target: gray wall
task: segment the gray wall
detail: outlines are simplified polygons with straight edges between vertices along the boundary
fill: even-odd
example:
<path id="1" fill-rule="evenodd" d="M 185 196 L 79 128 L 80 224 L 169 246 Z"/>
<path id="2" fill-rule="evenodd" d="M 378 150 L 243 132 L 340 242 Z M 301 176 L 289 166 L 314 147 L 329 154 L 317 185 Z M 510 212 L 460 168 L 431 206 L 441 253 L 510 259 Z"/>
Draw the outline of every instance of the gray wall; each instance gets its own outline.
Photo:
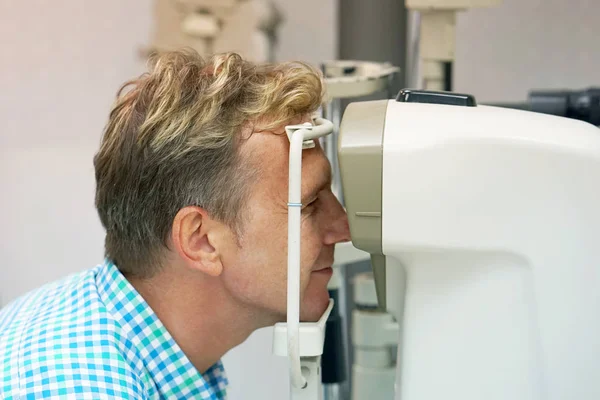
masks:
<path id="1" fill-rule="evenodd" d="M 402 0 L 372 0 L 368 1 L 360 0 L 339 0 L 338 7 L 339 21 L 338 25 L 339 43 L 338 58 L 352 60 L 363 60 L 379 62 L 389 62 L 398 66 L 404 66 L 406 57 L 406 36 L 407 32 L 406 23 L 407 13 Z M 396 77 L 394 92 L 404 85 L 404 67 Z"/>
<path id="2" fill-rule="evenodd" d="M 455 71 L 456 90 L 474 93 L 481 101 L 516 101 L 526 99 L 528 90 L 539 88 L 583 88 L 593 85 L 600 85 L 600 0 L 505 0 L 501 7 L 473 10 L 460 14 L 457 23 L 457 51 Z"/>

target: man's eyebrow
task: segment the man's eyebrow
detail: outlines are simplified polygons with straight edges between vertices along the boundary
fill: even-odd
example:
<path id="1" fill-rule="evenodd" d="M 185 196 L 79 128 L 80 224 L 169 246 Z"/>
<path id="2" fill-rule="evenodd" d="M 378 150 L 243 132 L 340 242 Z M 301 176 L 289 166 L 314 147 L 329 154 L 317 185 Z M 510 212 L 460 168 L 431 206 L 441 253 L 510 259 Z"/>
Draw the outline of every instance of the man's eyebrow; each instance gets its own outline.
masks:
<path id="1" fill-rule="evenodd" d="M 309 192 L 304 196 L 302 202 L 305 204 L 313 200 L 317 196 L 319 192 L 330 186 L 331 186 L 333 177 L 332 173 L 332 169 L 328 160 L 327 162 L 327 166 L 324 172 L 320 174 L 319 179 L 316 186 Z"/>

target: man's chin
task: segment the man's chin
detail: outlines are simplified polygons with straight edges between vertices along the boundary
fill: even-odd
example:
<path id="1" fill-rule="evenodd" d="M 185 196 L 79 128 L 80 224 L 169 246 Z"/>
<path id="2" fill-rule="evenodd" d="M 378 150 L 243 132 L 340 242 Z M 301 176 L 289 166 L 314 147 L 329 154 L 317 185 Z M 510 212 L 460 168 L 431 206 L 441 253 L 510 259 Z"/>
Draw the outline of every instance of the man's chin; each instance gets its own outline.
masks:
<path id="1" fill-rule="evenodd" d="M 315 322 L 319 320 L 326 310 L 328 306 L 329 302 L 329 296 L 327 292 L 324 293 L 327 295 L 322 295 L 318 298 L 311 298 L 310 303 L 304 303 L 301 312 L 301 322 Z"/>

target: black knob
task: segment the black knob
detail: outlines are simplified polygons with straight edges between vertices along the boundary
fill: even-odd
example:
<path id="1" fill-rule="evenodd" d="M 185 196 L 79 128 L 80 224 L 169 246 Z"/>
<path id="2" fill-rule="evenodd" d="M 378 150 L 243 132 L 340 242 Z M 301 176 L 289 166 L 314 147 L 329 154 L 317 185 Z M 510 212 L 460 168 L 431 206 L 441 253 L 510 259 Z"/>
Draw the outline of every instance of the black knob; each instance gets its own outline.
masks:
<path id="1" fill-rule="evenodd" d="M 473 107 L 477 105 L 474 96 L 466 94 L 461 94 L 452 92 L 430 91 L 425 90 L 403 89 L 398 94 L 395 101 L 410 103 L 421 103 L 460 106 Z"/>

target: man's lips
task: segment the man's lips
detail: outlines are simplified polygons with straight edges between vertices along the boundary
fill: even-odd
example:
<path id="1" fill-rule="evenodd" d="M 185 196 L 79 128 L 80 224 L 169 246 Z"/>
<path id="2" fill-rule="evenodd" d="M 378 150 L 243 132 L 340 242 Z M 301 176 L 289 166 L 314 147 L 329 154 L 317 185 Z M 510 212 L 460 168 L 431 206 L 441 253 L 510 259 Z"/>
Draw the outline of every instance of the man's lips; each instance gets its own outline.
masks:
<path id="1" fill-rule="evenodd" d="M 323 274 L 330 274 L 334 271 L 333 270 L 331 266 L 326 266 L 328 267 L 324 267 L 316 270 L 311 271 L 314 273 Z"/>

